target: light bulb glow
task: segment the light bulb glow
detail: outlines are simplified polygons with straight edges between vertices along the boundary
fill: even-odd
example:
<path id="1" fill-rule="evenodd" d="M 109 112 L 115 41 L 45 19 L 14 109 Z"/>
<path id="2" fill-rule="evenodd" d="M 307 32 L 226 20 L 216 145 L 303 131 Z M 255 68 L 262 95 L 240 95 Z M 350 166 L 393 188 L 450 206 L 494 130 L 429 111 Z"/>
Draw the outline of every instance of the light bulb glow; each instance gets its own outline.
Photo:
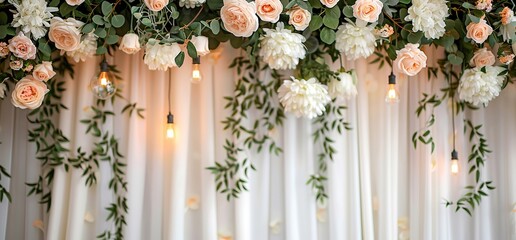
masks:
<path id="1" fill-rule="evenodd" d="M 175 137 L 175 135 L 173 123 L 168 123 L 167 126 L 166 133 L 166 137 L 169 139 L 171 139 Z"/>
<path id="2" fill-rule="evenodd" d="M 400 100 L 399 92 L 397 91 L 396 86 L 395 84 L 389 84 L 389 85 L 385 100 L 388 103 L 398 103 Z"/>
<path id="3" fill-rule="evenodd" d="M 193 64 L 192 67 L 192 78 L 191 82 L 195 84 L 195 83 L 199 83 L 202 79 L 202 76 L 200 70 L 200 64 Z"/>
<path id="4" fill-rule="evenodd" d="M 109 71 L 101 71 L 98 76 L 93 77 L 93 78 L 90 83 L 90 90 L 93 92 L 94 96 L 100 99 L 107 99 L 113 96 L 116 92 L 117 87 L 114 81 L 114 77 L 111 75 Z"/>
<path id="5" fill-rule="evenodd" d="M 451 173 L 453 174 L 457 174 L 459 171 L 458 159 L 452 159 L 451 162 Z"/>

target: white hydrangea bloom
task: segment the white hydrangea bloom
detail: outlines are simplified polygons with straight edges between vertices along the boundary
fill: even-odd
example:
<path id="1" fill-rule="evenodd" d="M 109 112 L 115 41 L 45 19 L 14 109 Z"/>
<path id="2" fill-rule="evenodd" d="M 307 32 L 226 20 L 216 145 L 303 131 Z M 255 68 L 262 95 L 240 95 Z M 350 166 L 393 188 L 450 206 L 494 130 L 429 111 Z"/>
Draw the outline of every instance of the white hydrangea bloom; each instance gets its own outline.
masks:
<path id="1" fill-rule="evenodd" d="M 458 90 L 460 99 L 468 102 L 474 105 L 478 105 L 480 104 L 487 105 L 489 101 L 490 101 L 499 95 L 505 76 L 503 75 L 498 75 L 505 70 L 503 67 L 493 66 L 487 66 L 484 68 L 474 68 L 465 70 L 461 78 Z M 485 69 L 485 72 L 482 70 Z"/>
<path id="2" fill-rule="evenodd" d="M 179 0 L 179 5 L 180 7 L 193 8 L 201 6 L 202 4 L 206 2 L 206 0 Z"/>
<path id="3" fill-rule="evenodd" d="M 325 110 L 325 105 L 332 100 L 328 94 L 327 87 L 324 85 L 319 83 L 316 78 L 311 78 L 307 80 L 302 79 L 298 80 L 291 76 L 292 80 L 285 80 L 278 91 L 279 95 L 279 99 L 286 112 L 291 112 L 297 117 L 303 116 L 311 119 L 320 115 L 322 115 Z"/>
<path id="4" fill-rule="evenodd" d="M 85 61 L 89 58 L 95 55 L 97 48 L 97 36 L 93 33 L 92 32 L 85 35 L 84 36 L 79 46 L 76 50 L 72 51 L 68 51 L 67 50 L 66 55 L 74 60 L 74 62 L 79 63 L 77 62 Z"/>
<path id="5" fill-rule="evenodd" d="M 181 50 L 178 44 L 174 43 L 170 45 L 162 45 L 158 43 L 152 44 L 147 43 L 146 48 L 146 53 L 144 59 L 144 63 L 147 64 L 150 70 L 158 70 L 165 71 L 169 68 L 177 66 L 175 60 L 176 56 L 181 52 Z"/>
<path id="6" fill-rule="evenodd" d="M 348 60 L 355 60 L 362 57 L 366 58 L 373 54 L 376 44 L 376 38 L 374 34 L 374 25 L 366 26 L 356 25 L 349 23 L 345 23 L 339 27 L 336 36 L 336 41 L 335 45 L 336 49 L 344 54 Z"/>
<path id="7" fill-rule="evenodd" d="M 59 10 L 55 7 L 47 7 L 47 1 L 43 0 L 8 0 L 16 9 L 14 12 L 12 26 L 18 28 L 16 27 L 21 27 L 21 31 L 27 34 L 30 33 L 33 39 L 38 39 L 46 35 L 47 29 L 50 25 L 49 21 L 53 16 L 51 13 Z"/>
<path id="8" fill-rule="evenodd" d="M 332 79 L 328 85 L 328 90 L 330 97 L 335 99 L 338 104 L 344 103 L 345 101 L 355 97 L 358 94 L 357 89 L 354 83 L 354 79 L 352 74 L 345 72 L 340 72 L 337 78 Z"/>
<path id="9" fill-rule="evenodd" d="M 300 34 L 296 33 L 292 33 L 292 31 L 284 28 L 284 23 L 278 23 L 276 30 L 264 28 L 266 35 L 261 38 L 259 55 L 263 61 L 267 63 L 271 69 L 294 69 L 299 62 L 299 59 L 304 59 L 306 52 L 303 42 L 305 42 L 305 38 Z"/>
<path id="10" fill-rule="evenodd" d="M 445 0 L 412 0 L 412 6 L 408 10 L 408 14 L 405 18 L 406 21 L 412 21 L 414 31 L 422 31 L 427 39 L 437 39 L 443 36 L 445 32 L 445 20 L 449 15 L 449 9 L 447 5 Z"/>

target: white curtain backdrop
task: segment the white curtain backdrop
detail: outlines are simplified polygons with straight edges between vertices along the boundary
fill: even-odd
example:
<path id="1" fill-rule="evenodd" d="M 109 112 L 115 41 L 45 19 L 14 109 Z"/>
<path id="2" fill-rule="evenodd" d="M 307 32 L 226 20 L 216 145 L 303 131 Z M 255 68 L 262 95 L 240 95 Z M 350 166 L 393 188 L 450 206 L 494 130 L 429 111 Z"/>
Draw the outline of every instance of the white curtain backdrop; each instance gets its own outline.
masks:
<path id="1" fill-rule="evenodd" d="M 308 120 L 288 116 L 282 128 L 275 129 L 272 134 L 284 151 L 279 157 L 265 153 L 248 153 L 258 171 L 250 173 L 249 192 L 242 193 L 239 199 L 229 201 L 215 191 L 214 177 L 206 168 L 225 158 L 222 142 L 229 136 L 220 122 L 228 115 L 223 97 L 232 94 L 236 74 L 227 67 L 238 51 L 226 47 L 219 58 L 210 55 L 202 58 L 203 81 L 195 86 L 190 83 L 190 63 L 172 71 L 172 112 L 175 117 L 176 139 L 165 139 L 167 104 L 168 72 L 149 71 L 140 56 L 129 56 L 119 53 L 107 60 L 117 65 L 124 80 L 120 85 L 126 98 L 144 108 L 145 119 L 120 115 L 108 121 L 102 128 L 117 133 L 127 165 L 129 210 L 125 232 L 125 239 L 218 240 L 281 240 L 349 239 L 382 240 L 404 239 L 425 240 L 489 240 L 516 239 L 516 148 L 512 147 L 516 139 L 516 86 L 510 85 L 485 109 L 466 113 L 467 118 L 484 125 L 483 130 L 493 151 L 486 162 L 485 178 L 493 180 L 497 188 L 475 210 L 472 217 L 444 206 L 444 199 L 456 200 L 464 191 L 463 187 L 472 182 L 466 163 L 470 147 L 463 137 L 463 115 L 456 118 L 457 139 L 461 170 L 460 175 L 452 176 L 449 169 L 452 138 L 450 105 L 444 104 L 435 110 L 437 121 L 432 130 L 437 148 L 432 155 L 428 146 L 420 145 L 415 150 L 410 139 L 413 132 L 425 126 L 425 117 L 417 118 L 414 113 L 422 93 L 436 91 L 446 86 L 445 81 L 427 81 L 425 72 L 411 79 L 398 79 L 402 101 L 397 105 L 386 105 L 384 98 L 390 69 L 368 64 L 366 60 L 345 63 L 347 69 L 356 68 L 359 77 L 357 98 L 348 102 L 346 116 L 354 129 L 341 136 L 334 135 L 338 151 L 334 161 L 329 163 L 328 201 L 326 205 L 316 204 L 314 192 L 304 183 L 317 168 L 316 155 L 318 150 L 310 136 L 314 128 Z M 27 111 L 15 109 L 7 99 L 0 103 L 0 163 L 12 173 L 12 179 L 1 179 L 3 186 L 9 186 L 14 202 L 0 202 L 0 239 L 16 240 L 23 239 L 93 239 L 111 225 L 106 221 L 107 213 L 105 209 L 114 197 L 107 187 L 111 174 L 109 164 L 102 163 L 96 186 L 86 188 L 82 171 L 58 169 L 54 177 L 52 209 L 48 212 L 38 203 L 39 199 L 33 196 L 27 197 L 26 182 L 35 182 L 41 170 L 39 161 L 35 157 L 35 147 L 27 141 Z M 85 134 L 85 126 L 78 122 L 93 113 L 87 108 L 94 100 L 87 87 L 91 78 L 97 72 L 98 58 L 77 65 L 74 79 L 67 79 L 63 103 L 69 107 L 56 120 L 70 140 L 70 149 L 81 147 L 86 150 L 92 149 L 93 139 Z M 125 103 L 121 101 L 107 107 L 119 112 Z M 187 200 L 199 202 L 199 209 L 188 208 Z M 434 51 L 428 50 L 429 59 L 436 59 Z M 264 72 L 262 78 L 269 78 Z"/>

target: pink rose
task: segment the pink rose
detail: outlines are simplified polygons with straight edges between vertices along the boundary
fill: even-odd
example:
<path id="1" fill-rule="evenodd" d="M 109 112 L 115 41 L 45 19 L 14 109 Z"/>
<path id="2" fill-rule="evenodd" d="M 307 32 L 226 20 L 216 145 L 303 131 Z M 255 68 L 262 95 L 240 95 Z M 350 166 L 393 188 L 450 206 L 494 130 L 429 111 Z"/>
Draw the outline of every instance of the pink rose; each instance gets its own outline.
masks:
<path id="1" fill-rule="evenodd" d="M 54 42 L 56 47 L 61 50 L 68 51 L 73 51 L 79 48 L 81 40 L 81 32 L 79 28 L 85 23 L 83 23 L 72 18 L 67 18 L 69 19 L 64 20 L 58 17 L 54 17 L 51 21 L 51 24 L 48 36 L 49 36 L 50 41 Z"/>
<path id="2" fill-rule="evenodd" d="M 18 81 L 12 93 L 12 97 L 11 101 L 14 106 L 23 109 L 35 109 L 39 107 L 42 103 L 45 95 L 48 91 L 46 84 L 40 81 L 36 80 L 31 76 L 27 76 Z"/>
<path id="3" fill-rule="evenodd" d="M 47 81 L 56 75 L 56 73 L 57 72 L 53 71 L 52 63 L 47 61 L 43 61 L 42 64 L 36 65 L 36 68 L 35 66 L 32 76 L 33 74 L 34 79 L 41 81 Z"/>
<path id="4" fill-rule="evenodd" d="M 305 30 L 308 26 L 311 20 L 311 13 L 308 11 L 298 6 L 294 6 L 288 13 L 289 17 L 289 24 L 291 24 L 296 30 L 301 31 Z"/>
<path id="5" fill-rule="evenodd" d="M 494 54 L 490 51 L 487 50 L 487 48 L 481 48 L 483 49 L 478 49 L 474 54 L 474 55 L 470 61 L 470 66 L 475 67 L 479 67 L 490 66 L 494 65 L 496 60 Z"/>
<path id="6" fill-rule="evenodd" d="M 0 58 L 2 58 L 6 57 L 9 53 L 9 49 L 7 43 L 3 42 L 0 42 Z"/>
<path id="7" fill-rule="evenodd" d="M 169 4 L 169 0 L 144 0 L 145 4 L 150 10 L 155 11 L 159 11 L 161 10 Z"/>
<path id="8" fill-rule="evenodd" d="M 484 17 L 483 16 L 479 22 L 480 23 L 476 23 L 472 22 L 466 27 L 467 33 L 466 37 L 471 39 L 477 43 L 480 44 L 484 42 L 493 31 L 492 27 L 488 25 L 484 19 Z"/>
<path id="9" fill-rule="evenodd" d="M 374 22 L 378 21 L 378 18 L 381 12 L 383 7 L 383 3 L 381 1 L 377 0 L 357 0 L 353 6 L 353 16 L 358 19 L 362 20 L 366 22 Z"/>
<path id="10" fill-rule="evenodd" d="M 252 35 L 258 28 L 259 24 L 258 18 L 256 15 L 256 6 L 254 2 L 248 2 L 245 0 L 224 0 L 224 5 L 221 9 L 221 18 L 224 25 L 225 29 L 234 35 L 238 37 L 248 37 Z"/>
<path id="11" fill-rule="evenodd" d="M 18 35 L 9 40 L 9 45 L 8 47 L 11 52 L 17 57 L 26 60 L 31 59 L 35 59 L 37 50 L 36 47 L 29 38 L 27 38 L 21 31 Z"/>
<path id="12" fill-rule="evenodd" d="M 478 0 L 475 7 L 479 10 L 486 10 L 486 12 L 490 12 L 492 9 L 492 0 Z"/>
<path id="13" fill-rule="evenodd" d="M 340 1 L 338 0 L 320 0 L 320 2 L 328 8 L 332 8 Z"/>
<path id="14" fill-rule="evenodd" d="M 513 11 L 509 8 L 508 7 L 504 7 L 504 8 L 500 13 L 500 14 L 502 25 L 506 25 L 510 23 L 514 15 Z"/>
<path id="15" fill-rule="evenodd" d="M 77 6 L 83 3 L 85 0 L 66 0 L 66 3 L 71 6 Z"/>
<path id="16" fill-rule="evenodd" d="M 393 63 L 395 72 L 398 73 L 404 74 L 408 76 L 414 76 L 418 74 L 422 69 L 426 67 L 427 57 L 424 52 L 419 49 L 419 44 L 413 44 L 409 43 L 402 49 L 397 52 L 397 57 Z"/>
<path id="17" fill-rule="evenodd" d="M 257 11 L 256 11 L 261 20 L 274 23 L 278 21 L 280 16 L 283 10 L 283 6 L 280 0 L 256 0 L 255 3 L 256 3 Z"/>
<path id="18" fill-rule="evenodd" d="M 500 62 L 503 64 L 509 65 L 514 59 L 515 55 L 516 54 L 508 54 L 510 55 L 506 55 L 499 58 Z"/>
<path id="19" fill-rule="evenodd" d="M 133 54 L 137 53 L 140 49 L 141 48 L 138 35 L 134 33 L 128 33 L 123 36 L 123 37 L 120 44 L 119 49 L 128 54 Z"/>

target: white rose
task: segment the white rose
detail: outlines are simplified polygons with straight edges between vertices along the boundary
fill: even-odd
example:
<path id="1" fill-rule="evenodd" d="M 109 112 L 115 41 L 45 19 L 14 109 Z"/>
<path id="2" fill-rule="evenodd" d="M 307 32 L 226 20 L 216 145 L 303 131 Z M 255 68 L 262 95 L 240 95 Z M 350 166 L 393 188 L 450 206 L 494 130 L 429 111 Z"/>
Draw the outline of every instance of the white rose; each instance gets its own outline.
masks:
<path id="1" fill-rule="evenodd" d="M 120 44 L 119 49 L 128 54 L 133 54 L 137 53 L 140 49 L 141 48 L 140 46 L 139 37 L 137 34 L 133 33 L 128 33 L 123 36 L 123 37 Z"/>
<path id="2" fill-rule="evenodd" d="M 201 56 L 202 56 L 206 55 L 210 53 L 209 46 L 209 40 L 207 37 L 203 36 L 193 36 L 190 40 L 195 47 L 198 55 Z"/>
<path id="3" fill-rule="evenodd" d="M 47 81 L 56 75 L 56 72 L 53 70 L 52 63 L 48 61 L 43 61 L 43 62 L 35 67 L 33 72 L 32 74 L 35 79 L 41 81 Z"/>

